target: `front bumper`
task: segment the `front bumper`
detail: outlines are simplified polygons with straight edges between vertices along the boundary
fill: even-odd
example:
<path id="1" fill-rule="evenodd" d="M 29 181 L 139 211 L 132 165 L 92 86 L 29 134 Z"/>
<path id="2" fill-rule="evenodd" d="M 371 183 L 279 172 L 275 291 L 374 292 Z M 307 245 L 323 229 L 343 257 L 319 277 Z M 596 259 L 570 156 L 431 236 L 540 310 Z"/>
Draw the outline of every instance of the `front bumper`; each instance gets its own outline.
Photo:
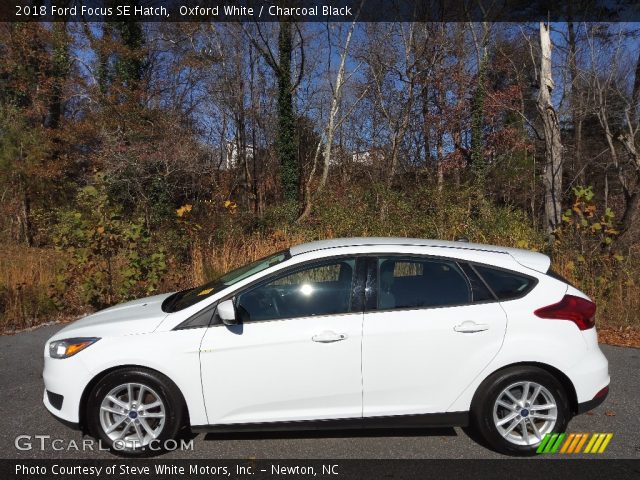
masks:
<path id="1" fill-rule="evenodd" d="M 83 392 L 91 379 L 91 375 L 79 357 L 75 356 L 65 359 L 54 359 L 45 354 L 43 377 L 44 382 L 43 403 L 49 412 L 62 421 L 73 424 L 80 424 L 80 406 Z"/>

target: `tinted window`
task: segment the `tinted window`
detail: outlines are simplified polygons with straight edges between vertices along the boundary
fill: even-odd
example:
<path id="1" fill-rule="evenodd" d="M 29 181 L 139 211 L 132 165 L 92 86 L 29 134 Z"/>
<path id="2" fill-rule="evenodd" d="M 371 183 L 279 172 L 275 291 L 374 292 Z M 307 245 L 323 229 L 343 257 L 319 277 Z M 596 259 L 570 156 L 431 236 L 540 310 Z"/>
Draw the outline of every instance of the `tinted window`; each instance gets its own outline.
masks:
<path id="1" fill-rule="evenodd" d="M 460 266 L 464 272 L 471 285 L 472 291 L 472 302 L 481 302 L 486 301 L 495 300 L 495 298 L 488 289 L 485 284 L 476 273 L 472 267 L 468 264 L 464 263 L 459 263 Z"/>
<path id="2" fill-rule="evenodd" d="M 181 329 L 208 327 L 212 320 L 213 315 L 215 311 L 215 307 L 209 307 L 192 316 L 177 327 L 176 326 L 176 330 Z"/>
<path id="3" fill-rule="evenodd" d="M 533 280 L 528 277 L 523 276 L 516 273 L 492 268 L 483 266 L 475 265 L 475 268 L 500 300 L 507 300 L 519 297 L 525 294 L 533 284 Z"/>
<path id="4" fill-rule="evenodd" d="M 571 283 L 571 282 L 561 275 L 551 269 L 547 271 L 547 275 L 548 275 L 553 278 L 565 283 L 575 288 L 575 285 Z"/>
<path id="5" fill-rule="evenodd" d="M 389 257 L 378 259 L 378 309 L 434 307 L 465 304 L 471 302 L 471 292 L 469 284 L 463 273 L 455 262 L 426 259 L 410 259 Z"/>
<path id="6" fill-rule="evenodd" d="M 191 306 L 214 294 L 221 290 L 264 270 L 288 259 L 290 255 L 288 251 L 283 251 L 261 259 L 234 270 L 216 279 L 201 286 L 185 290 L 175 293 L 163 301 L 162 306 L 162 310 L 169 313 L 181 310 Z"/>
<path id="7" fill-rule="evenodd" d="M 354 278 L 355 259 L 328 262 L 324 264 L 314 266 L 278 277 L 270 282 L 244 292 L 237 297 L 236 307 L 241 320 L 245 322 L 250 321 L 281 319 L 310 316 L 337 314 L 349 312 L 352 286 Z"/>

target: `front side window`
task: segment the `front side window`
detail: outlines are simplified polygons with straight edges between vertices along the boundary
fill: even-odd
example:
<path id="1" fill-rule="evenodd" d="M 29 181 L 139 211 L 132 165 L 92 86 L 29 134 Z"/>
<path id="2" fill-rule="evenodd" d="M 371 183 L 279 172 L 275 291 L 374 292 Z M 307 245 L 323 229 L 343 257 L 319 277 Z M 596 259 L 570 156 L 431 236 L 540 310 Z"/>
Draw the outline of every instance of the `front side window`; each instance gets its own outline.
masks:
<path id="1" fill-rule="evenodd" d="M 338 314 L 351 312 L 351 294 L 353 285 L 355 268 L 355 259 L 341 259 L 318 264 L 289 273 L 285 274 L 266 283 L 243 292 L 236 298 L 236 309 L 240 318 L 243 322 Z"/>
<path id="2" fill-rule="evenodd" d="M 440 307 L 444 306 L 459 305 L 471 303 L 472 297 L 469 283 L 460 269 L 456 262 L 444 260 L 389 257 L 378 259 L 378 310 L 393 309 Z"/>

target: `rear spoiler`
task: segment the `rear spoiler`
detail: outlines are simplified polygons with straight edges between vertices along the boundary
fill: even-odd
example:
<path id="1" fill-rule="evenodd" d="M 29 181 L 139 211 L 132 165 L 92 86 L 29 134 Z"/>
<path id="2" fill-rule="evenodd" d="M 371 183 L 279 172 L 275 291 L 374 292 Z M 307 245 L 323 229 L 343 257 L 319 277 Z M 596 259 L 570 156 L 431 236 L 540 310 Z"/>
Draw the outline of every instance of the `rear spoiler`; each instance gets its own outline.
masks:
<path id="1" fill-rule="evenodd" d="M 534 252 L 526 250 L 510 248 L 504 250 L 511 255 L 516 262 L 526 267 L 541 273 L 547 273 L 551 264 L 551 260 L 548 256 L 538 252 Z"/>

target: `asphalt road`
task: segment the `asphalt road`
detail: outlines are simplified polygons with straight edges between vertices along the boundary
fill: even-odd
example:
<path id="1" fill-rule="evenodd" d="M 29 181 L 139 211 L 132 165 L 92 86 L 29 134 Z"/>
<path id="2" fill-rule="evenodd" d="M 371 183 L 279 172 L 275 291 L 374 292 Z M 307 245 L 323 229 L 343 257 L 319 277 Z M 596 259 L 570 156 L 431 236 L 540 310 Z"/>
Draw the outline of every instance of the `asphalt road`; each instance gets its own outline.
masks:
<path id="1" fill-rule="evenodd" d="M 199 435 L 195 437 L 192 451 L 175 451 L 166 454 L 166 458 L 210 459 L 223 458 L 237 459 L 258 458 L 266 459 L 365 458 L 502 458 L 499 454 L 490 451 L 475 442 L 460 428 L 380 431 L 314 432 L 208 435 Z M 110 453 L 102 451 L 76 451 L 72 445 L 83 443 L 81 434 L 58 423 L 46 410 L 41 402 L 43 387 L 41 376 L 44 343 L 60 326 L 48 326 L 29 332 L 0 337 L 0 458 L 90 458 L 111 457 Z M 612 379 L 610 396 L 603 405 L 589 413 L 574 418 L 570 424 L 568 432 L 613 432 L 614 436 L 602 458 L 640 458 L 640 386 L 638 382 L 640 369 L 640 349 L 601 346 L 609 361 Z M 14 444 L 18 435 L 31 435 L 34 448 L 27 451 L 19 451 Z M 56 445 L 64 449 L 56 452 L 47 439 L 45 449 L 41 450 L 36 435 L 45 435 L 63 440 Z"/>

